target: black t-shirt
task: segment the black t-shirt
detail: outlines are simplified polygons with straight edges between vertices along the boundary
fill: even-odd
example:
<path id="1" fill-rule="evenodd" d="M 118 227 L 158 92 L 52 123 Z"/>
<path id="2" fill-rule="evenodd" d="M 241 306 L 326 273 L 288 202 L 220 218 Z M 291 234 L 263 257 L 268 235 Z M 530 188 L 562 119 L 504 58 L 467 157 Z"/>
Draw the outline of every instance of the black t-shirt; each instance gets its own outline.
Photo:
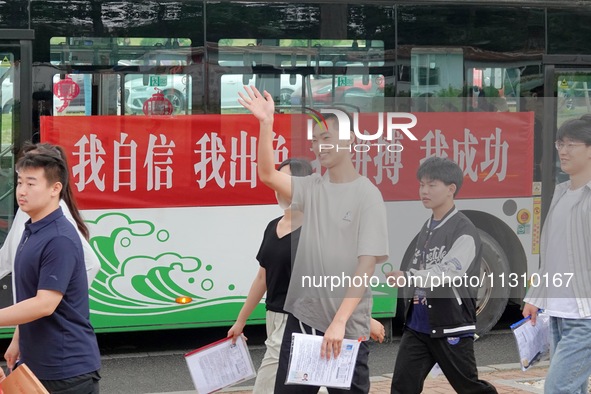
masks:
<path id="1" fill-rule="evenodd" d="M 261 246 L 256 257 L 260 264 L 266 271 L 266 282 L 267 288 L 266 305 L 266 309 L 275 312 L 286 313 L 283 309 L 290 280 L 293 260 L 294 260 L 300 235 L 300 228 L 295 230 L 281 238 L 277 237 L 277 225 L 281 217 L 271 221 L 266 228 Z"/>

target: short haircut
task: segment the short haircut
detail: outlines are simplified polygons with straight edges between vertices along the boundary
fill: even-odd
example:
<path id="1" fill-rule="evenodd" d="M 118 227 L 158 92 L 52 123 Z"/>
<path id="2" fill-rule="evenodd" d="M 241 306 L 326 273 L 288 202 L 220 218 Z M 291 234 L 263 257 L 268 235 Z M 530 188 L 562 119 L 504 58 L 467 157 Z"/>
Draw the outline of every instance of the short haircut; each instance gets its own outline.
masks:
<path id="1" fill-rule="evenodd" d="M 420 181 L 424 179 L 431 180 L 438 180 L 447 185 L 456 184 L 456 190 L 453 197 L 455 197 L 461 188 L 463 181 L 463 173 L 460 167 L 450 159 L 437 157 L 430 157 L 421 164 L 417 172 L 417 179 Z"/>
<path id="2" fill-rule="evenodd" d="M 58 182 L 62 183 L 62 190 L 60 194 L 60 199 L 62 194 L 68 185 L 68 171 L 64 160 L 56 155 L 51 155 L 43 153 L 26 153 L 16 162 L 16 171 L 18 172 L 23 169 L 34 169 L 43 168 L 45 177 L 47 179 L 48 185 Z"/>
<path id="3" fill-rule="evenodd" d="M 284 161 L 279 165 L 278 170 L 281 170 L 284 166 L 289 166 L 290 171 L 292 176 L 296 176 L 301 177 L 311 175 L 313 171 L 312 167 L 309 161 L 304 159 L 295 158 L 291 158 Z"/>
<path id="4" fill-rule="evenodd" d="M 57 145 L 53 145 L 48 143 L 38 143 L 34 144 L 30 141 L 26 141 L 23 145 L 20 153 L 23 155 L 30 152 L 37 153 L 42 153 L 47 154 L 51 156 L 61 157 L 62 159 L 66 160 L 65 155 L 63 148 Z"/>
<path id="5" fill-rule="evenodd" d="M 587 114 L 576 119 L 572 119 L 567 121 L 562 124 L 557 133 L 557 140 L 563 140 L 566 138 L 572 139 L 578 141 L 584 142 L 587 146 L 591 145 L 591 114 Z"/>
<path id="6" fill-rule="evenodd" d="M 327 124 L 330 122 L 334 122 L 334 124 L 338 129 L 339 125 L 339 120 L 336 114 L 332 113 L 322 113 L 322 115 Z M 335 108 L 328 107 L 325 109 L 332 109 L 337 110 L 345 114 L 349 120 L 349 122 L 352 132 L 353 126 L 353 118 L 349 112 L 340 108 Z"/>
<path id="7" fill-rule="evenodd" d="M 62 190 L 59 197 L 65 202 L 76 224 L 78 229 L 85 239 L 89 241 L 89 231 L 84 221 L 81 216 L 71 187 L 71 183 L 68 180 L 67 184 L 62 184 Z M 63 160 L 66 169 L 69 169 L 66 153 L 62 147 L 58 145 L 54 145 L 47 143 L 41 143 L 33 144 L 30 142 L 25 142 L 21 151 L 21 155 L 28 154 L 44 154 L 53 157 L 57 160 L 59 159 Z"/>

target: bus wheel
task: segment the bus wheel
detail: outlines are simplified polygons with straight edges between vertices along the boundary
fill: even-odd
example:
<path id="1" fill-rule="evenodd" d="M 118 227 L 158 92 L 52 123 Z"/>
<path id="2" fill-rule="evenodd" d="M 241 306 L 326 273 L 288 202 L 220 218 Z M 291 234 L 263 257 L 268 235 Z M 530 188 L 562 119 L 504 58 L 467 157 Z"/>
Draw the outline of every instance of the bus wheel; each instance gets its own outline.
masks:
<path id="1" fill-rule="evenodd" d="M 479 233 L 482 243 L 482 258 L 479 278 L 485 278 L 477 293 L 477 325 L 476 330 L 478 335 L 482 336 L 492 329 L 500 318 L 504 311 L 508 301 L 510 290 L 508 283 L 510 271 L 509 263 L 505 253 L 499 243 L 490 235 L 486 232 L 479 229 Z M 504 279 L 504 283 L 500 282 Z"/>

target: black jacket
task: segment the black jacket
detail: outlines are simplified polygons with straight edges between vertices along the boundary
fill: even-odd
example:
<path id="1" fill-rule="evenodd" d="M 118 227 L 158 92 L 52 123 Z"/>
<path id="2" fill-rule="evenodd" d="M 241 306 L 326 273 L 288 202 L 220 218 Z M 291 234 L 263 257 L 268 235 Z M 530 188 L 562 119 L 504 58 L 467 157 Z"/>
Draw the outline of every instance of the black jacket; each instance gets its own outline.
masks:
<path id="1" fill-rule="evenodd" d="M 473 333 L 476 329 L 476 298 L 477 288 L 480 283 L 481 241 L 476 228 L 468 218 L 454 207 L 444 217 L 436 228 L 429 230 L 431 219 L 427 221 L 419 233 L 414 255 L 405 276 L 409 285 L 401 290 L 405 301 L 405 317 L 407 317 L 412 303 L 415 287 L 426 288 L 429 320 L 431 331 L 431 337 L 447 337 Z M 425 269 L 418 269 L 423 265 Z"/>

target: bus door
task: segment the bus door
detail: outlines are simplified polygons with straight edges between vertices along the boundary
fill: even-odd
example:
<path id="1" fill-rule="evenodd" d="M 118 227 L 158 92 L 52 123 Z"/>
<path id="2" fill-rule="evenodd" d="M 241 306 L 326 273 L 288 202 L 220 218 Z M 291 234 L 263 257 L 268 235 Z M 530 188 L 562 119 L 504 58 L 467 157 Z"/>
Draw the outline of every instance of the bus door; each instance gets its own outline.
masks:
<path id="1" fill-rule="evenodd" d="M 571 55 L 545 55 L 544 60 L 545 67 L 544 80 L 544 117 L 543 140 L 542 172 L 542 218 L 547 213 L 551 200 L 555 185 L 568 180 L 568 175 L 561 171 L 557 153 L 554 144 L 557 130 L 565 121 L 591 113 L 591 56 Z"/>
<path id="2" fill-rule="evenodd" d="M 0 29 L 0 184 L 0 244 L 3 244 L 13 219 L 16 207 L 14 194 L 15 182 L 15 152 L 24 140 L 31 139 L 32 131 L 32 115 L 31 73 L 32 55 L 31 44 L 34 34 L 32 30 L 8 30 Z M 0 308 L 12 304 L 12 294 L 11 275 L 5 274 L 13 268 L 0 263 Z"/>

